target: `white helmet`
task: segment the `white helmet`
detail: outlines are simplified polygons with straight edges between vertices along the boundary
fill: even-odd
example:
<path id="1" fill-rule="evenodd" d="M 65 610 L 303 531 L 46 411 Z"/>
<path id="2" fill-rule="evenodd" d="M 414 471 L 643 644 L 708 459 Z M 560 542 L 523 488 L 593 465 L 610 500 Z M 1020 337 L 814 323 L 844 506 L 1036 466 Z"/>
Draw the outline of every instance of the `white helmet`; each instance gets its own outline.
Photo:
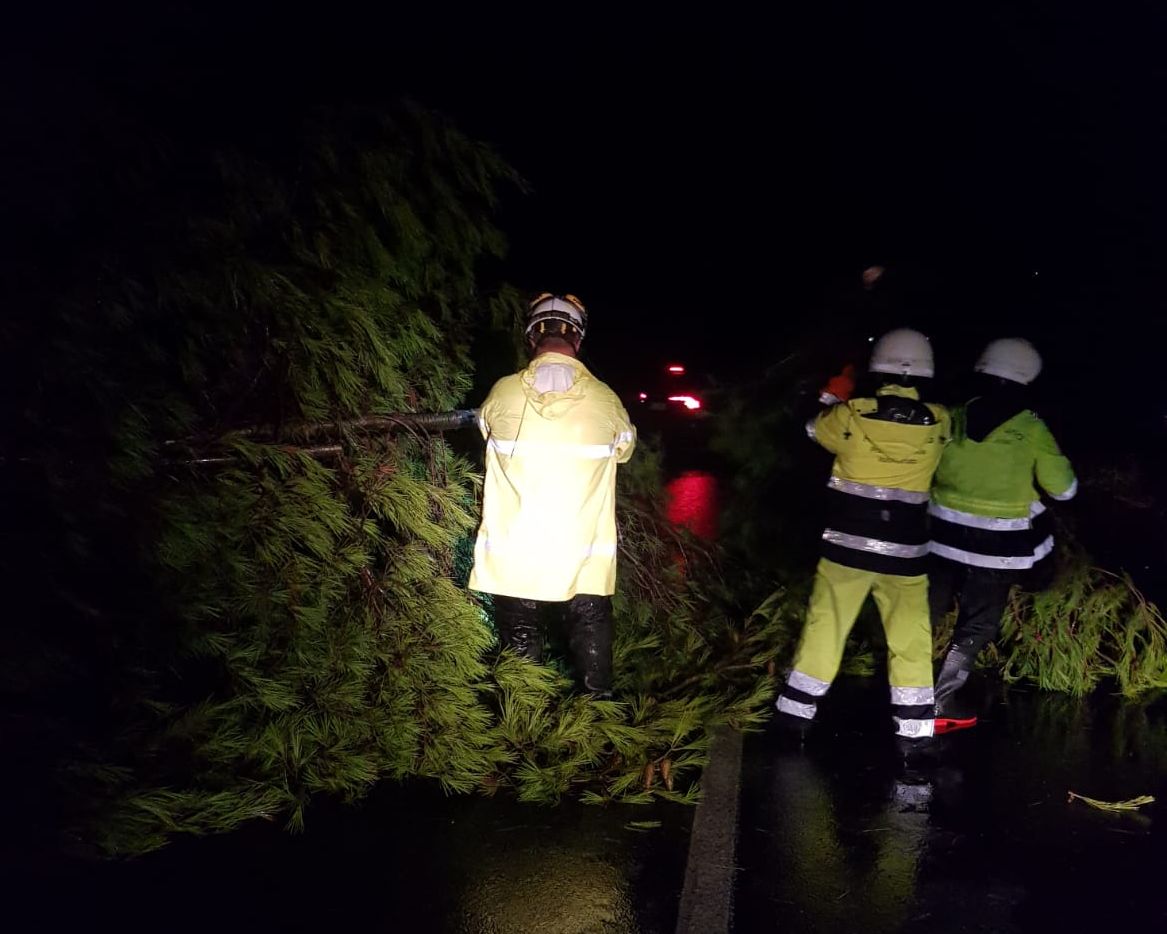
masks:
<path id="1" fill-rule="evenodd" d="M 533 298 L 529 303 L 525 331 L 528 341 L 535 343 L 543 335 L 561 336 L 569 340 L 573 338 L 577 346 L 586 334 L 588 316 L 582 302 L 575 295 L 567 294 L 560 296 L 547 292 L 543 292 Z"/>
<path id="2" fill-rule="evenodd" d="M 870 372 L 929 378 L 934 376 L 933 352 L 928 338 L 920 332 L 910 329 L 896 329 L 885 334 L 875 343 L 869 366 Z"/>
<path id="3" fill-rule="evenodd" d="M 1026 385 L 1032 382 L 1042 370 L 1042 360 L 1035 348 L 1028 341 L 1018 338 L 997 339 L 988 344 L 975 365 L 974 370 L 979 373 L 983 373 Z"/>

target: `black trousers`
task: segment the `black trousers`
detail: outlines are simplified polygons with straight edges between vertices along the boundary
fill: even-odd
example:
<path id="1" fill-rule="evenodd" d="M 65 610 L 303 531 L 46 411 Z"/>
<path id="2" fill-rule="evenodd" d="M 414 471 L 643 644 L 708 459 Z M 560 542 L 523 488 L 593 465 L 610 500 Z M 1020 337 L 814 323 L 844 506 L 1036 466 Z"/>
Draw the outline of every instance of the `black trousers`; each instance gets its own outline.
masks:
<path id="1" fill-rule="evenodd" d="M 1008 601 L 1011 588 L 1023 580 L 1019 571 L 979 568 L 948 560 L 936 558 L 929 572 L 929 600 L 932 622 L 934 629 L 951 609 L 954 601 L 960 605 L 950 650 L 955 650 L 969 660 L 969 667 L 983 648 L 997 637 Z"/>
<path id="2" fill-rule="evenodd" d="M 566 602 L 544 602 L 504 596 L 494 595 L 495 620 L 502 646 L 536 662 L 542 662 L 545 637 L 543 618 L 548 615 L 567 626 L 568 644 L 577 684 L 590 693 L 601 695 L 610 695 L 612 676 L 612 597 L 580 594 Z"/>

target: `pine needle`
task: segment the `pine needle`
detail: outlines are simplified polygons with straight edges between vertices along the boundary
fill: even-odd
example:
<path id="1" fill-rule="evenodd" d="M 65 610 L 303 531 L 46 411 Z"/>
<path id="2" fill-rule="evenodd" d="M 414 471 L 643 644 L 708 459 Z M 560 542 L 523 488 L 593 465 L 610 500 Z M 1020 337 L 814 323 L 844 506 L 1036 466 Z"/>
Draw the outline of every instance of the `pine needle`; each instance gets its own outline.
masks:
<path id="1" fill-rule="evenodd" d="M 1069 804 L 1077 799 L 1094 808 L 1111 812 L 1134 811 L 1145 805 L 1153 803 L 1156 799 L 1148 794 L 1127 800 L 1112 802 L 1095 799 L 1069 791 L 1067 800 Z"/>

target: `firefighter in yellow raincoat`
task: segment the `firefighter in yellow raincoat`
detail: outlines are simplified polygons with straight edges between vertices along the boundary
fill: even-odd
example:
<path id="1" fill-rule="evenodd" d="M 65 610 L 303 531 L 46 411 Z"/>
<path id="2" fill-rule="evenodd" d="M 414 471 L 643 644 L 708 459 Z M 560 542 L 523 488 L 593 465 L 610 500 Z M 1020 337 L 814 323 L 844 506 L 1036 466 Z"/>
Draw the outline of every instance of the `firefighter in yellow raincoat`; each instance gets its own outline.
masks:
<path id="1" fill-rule="evenodd" d="M 551 611 L 566 617 L 569 646 L 579 685 L 593 694 L 604 696 L 611 692 L 612 596 L 615 590 L 617 541 L 615 491 L 617 465 L 631 458 L 637 435 L 619 398 L 576 358 L 588 322 L 585 308 L 575 296 L 542 293 L 530 303 L 525 331 L 532 359 L 526 369 L 498 381 L 480 409 L 480 428 L 486 441 L 483 516 L 476 543 L 469 587 L 492 595 L 501 644 L 534 661 L 542 661 L 544 636 L 541 618 Z"/>
<path id="2" fill-rule="evenodd" d="M 801 732 L 816 715 L 818 703 L 827 692 L 839 668 L 848 634 L 869 594 L 875 599 L 887 638 L 890 695 L 895 731 L 906 754 L 921 750 L 934 733 L 935 719 L 927 570 L 928 543 L 927 512 L 931 482 L 949 433 L 949 414 L 943 407 L 921 401 L 917 383 L 933 376 L 933 353 L 925 335 L 901 328 L 884 335 L 874 346 L 869 370 L 883 378 L 873 398 L 852 399 L 827 409 L 807 426 L 810 437 L 836 456 L 829 481 L 828 527 L 822 532 L 822 549 L 804 627 L 789 676 L 776 705 L 782 723 Z"/>

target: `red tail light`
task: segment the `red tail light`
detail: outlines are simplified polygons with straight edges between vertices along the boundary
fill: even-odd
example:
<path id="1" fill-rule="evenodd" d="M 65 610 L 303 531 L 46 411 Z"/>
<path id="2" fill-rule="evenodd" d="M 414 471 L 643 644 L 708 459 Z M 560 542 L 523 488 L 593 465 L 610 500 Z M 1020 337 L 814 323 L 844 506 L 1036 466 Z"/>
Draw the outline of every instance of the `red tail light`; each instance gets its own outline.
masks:
<path id="1" fill-rule="evenodd" d="M 684 405 L 686 409 L 693 410 L 700 409 L 702 404 L 700 400 L 690 395 L 669 396 L 667 401 L 674 402 L 678 402 Z"/>

